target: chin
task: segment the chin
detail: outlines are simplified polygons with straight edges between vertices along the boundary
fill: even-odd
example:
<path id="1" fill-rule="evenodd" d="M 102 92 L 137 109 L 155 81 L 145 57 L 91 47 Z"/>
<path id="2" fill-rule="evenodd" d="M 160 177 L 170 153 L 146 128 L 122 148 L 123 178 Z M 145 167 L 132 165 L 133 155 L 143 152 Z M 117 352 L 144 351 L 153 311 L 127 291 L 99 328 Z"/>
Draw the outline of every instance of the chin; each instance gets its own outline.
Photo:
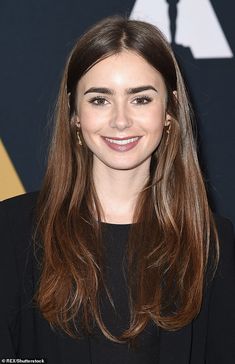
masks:
<path id="1" fill-rule="evenodd" d="M 109 163 L 105 163 L 107 167 L 108 167 L 115 170 L 131 170 L 136 168 L 140 166 L 140 165 L 145 162 L 143 161 L 140 162 L 138 161 L 134 162 L 126 162 L 113 163 L 115 162 Z"/>

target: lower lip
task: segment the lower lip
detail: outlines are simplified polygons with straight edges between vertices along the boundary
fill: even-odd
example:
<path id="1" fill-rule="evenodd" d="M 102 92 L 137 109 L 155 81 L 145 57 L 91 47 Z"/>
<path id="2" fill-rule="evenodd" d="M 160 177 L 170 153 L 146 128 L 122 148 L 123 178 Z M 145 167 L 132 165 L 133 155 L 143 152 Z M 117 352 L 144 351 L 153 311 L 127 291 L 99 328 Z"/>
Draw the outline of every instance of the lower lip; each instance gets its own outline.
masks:
<path id="1" fill-rule="evenodd" d="M 114 143 L 109 142 L 107 139 L 103 138 L 102 138 L 108 147 L 113 150 L 120 152 L 125 152 L 130 150 L 134 148 L 138 143 L 141 138 L 141 137 L 135 141 L 125 144 L 122 145 Z"/>

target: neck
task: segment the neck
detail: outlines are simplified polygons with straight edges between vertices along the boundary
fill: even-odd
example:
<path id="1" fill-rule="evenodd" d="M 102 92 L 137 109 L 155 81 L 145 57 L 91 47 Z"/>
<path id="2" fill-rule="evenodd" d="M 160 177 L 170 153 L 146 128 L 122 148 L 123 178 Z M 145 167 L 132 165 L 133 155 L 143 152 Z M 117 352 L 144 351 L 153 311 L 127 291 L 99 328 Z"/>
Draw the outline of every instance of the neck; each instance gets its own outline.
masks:
<path id="1" fill-rule="evenodd" d="M 117 224 L 128 224 L 133 222 L 133 216 L 136 204 L 139 194 L 144 187 L 149 177 L 149 163 L 145 163 L 135 168 L 128 170 L 118 170 L 108 167 L 99 161 L 96 161 L 93 166 L 93 176 L 95 188 L 104 213 L 103 219 L 105 222 Z"/>

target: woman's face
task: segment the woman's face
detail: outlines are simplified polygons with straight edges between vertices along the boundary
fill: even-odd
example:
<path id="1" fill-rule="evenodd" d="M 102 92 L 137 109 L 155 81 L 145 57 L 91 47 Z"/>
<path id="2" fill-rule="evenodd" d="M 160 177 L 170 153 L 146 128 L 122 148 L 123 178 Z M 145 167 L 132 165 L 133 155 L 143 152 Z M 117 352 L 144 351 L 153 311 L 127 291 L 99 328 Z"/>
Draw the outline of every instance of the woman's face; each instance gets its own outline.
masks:
<path id="1" fill-rule="evenodd" d="M 170 117 L 166 112 L 166 88 L 161 74 L 157 71 L 140 56 L 130 51 L 124 51 L 120 53 L 109 57 L 94 65 L 80 80 L 77 87 L 77 110 L 76 123 L 80 126 L 85 142 L 93 154 L 94 164 L 117 170 L 125 170 L 149 166 L 152 154 L 159 144 L 162 136 L 164 125 L 168 125 Z"/>

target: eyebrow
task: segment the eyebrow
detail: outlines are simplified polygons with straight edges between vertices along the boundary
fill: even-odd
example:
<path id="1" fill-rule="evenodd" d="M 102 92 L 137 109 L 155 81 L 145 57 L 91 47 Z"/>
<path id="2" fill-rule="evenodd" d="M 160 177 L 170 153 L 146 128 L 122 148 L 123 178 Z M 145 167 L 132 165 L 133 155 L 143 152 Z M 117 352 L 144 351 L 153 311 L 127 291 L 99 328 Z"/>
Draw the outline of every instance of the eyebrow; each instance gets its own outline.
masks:
<path id="1" fill-rule="evenodd" d="M 103 87 L 92 87 L 85 91 L 84 95 L 86 95 L 88 93 L 100 93 L 110 95 L 114 95 L 115 92 L 111 89 Z M 127 94 L 133 94 L 149 90 L 154 90 L 152 91 L 158 92 L 157 89 L 150 85 L 145 85 L 147 86 L 141 86 L 132 88 L 128 88 L 126 91 Z"/>

